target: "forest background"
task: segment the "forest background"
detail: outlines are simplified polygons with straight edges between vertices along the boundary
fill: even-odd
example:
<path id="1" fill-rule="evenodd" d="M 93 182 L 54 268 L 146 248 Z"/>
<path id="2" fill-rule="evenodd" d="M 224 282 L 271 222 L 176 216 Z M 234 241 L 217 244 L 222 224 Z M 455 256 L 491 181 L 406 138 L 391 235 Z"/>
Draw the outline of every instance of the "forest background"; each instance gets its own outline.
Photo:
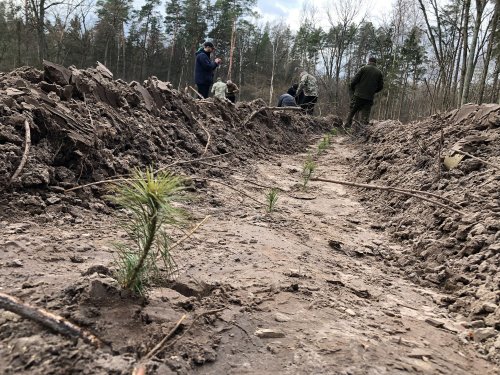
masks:
<path id="1" fill-rule="evenodd" d="M 305 1 L 298 19 L 290 21 L 258 16 L 257 0 L 145 0 L 139 5 L 130 0 L 1 0 L 0 5 L 0 71 L 8 71 L 26 65 L 40 67 L 44 59 L 67 66 L 90 67 L 99 61 L 107 66 L 118 79 L 141 81 L 151 75 L 170 82 L 177 88 L 184 89 L 193 83 L 194 53 L 206 39 L 212 40 L 217 46 L 216 55 L 225 60 L 217 74 L 225 80 L 230 78 L 241 87 L 240 100 L 249 100 L 260 97 L 272 104 L 298 78 L 296 67 L 304 67 L 317 77 L 320 85 L 320 97 L 317 113 L 345 115 L 349 105 L 348 82 L 369 56 L 376 56 L 385 77 L 385 89 L 378 96 L 372 113 L 375 119 L 389 118 L 409 121 L 440 111 L 448 110 L 468 102 L 499 102 L 500 44 L 499 0 L 395 0 L 383 17 L 371 17 L 367 11 L 370 4 L 357 0 Z"/>

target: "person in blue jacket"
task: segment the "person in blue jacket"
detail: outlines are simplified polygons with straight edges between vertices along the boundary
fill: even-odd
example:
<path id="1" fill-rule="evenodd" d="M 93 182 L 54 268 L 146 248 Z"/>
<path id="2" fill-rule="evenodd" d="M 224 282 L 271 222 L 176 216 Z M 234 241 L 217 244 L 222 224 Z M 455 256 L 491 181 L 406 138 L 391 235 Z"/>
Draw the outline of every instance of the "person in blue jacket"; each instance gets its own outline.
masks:
<path id="1" fill-rule="evenodd" d="M 214 74 L 214 70 L 219 66 L 222 61 L 220 58 L 216 58 L 213 62 L 210 58 L 211 53 L 215 51 L 215 47 L 213 43 L 208 41 L 196 52 L 195 75 L 195 82 L 197 86 L 199 92 L 204 98 L 208 98 L 210 90 L 210 86 L 213 84 Z"/>

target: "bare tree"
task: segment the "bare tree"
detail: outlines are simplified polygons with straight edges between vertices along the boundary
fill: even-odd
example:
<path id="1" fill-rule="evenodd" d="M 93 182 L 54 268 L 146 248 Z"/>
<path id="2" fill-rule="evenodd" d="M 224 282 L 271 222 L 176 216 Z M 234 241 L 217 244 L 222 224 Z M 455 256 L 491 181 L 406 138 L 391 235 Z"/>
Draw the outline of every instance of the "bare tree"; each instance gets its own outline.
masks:
<path id="1" fill-rule="evenodd" d="M 487 0 L 476 0 L 476 18 L 474 23 L 474 27 L 466 69 L 466 73 L 465 78 L 463 91 L 461 100 L 461 104 L 466 103 L 469 99 L 469 95 L 470 87 L 472 80 L 473 73 L 475 69 L 475 64 L 474 60 L 482 21 L 483 21 L 483 13 L 487 3 Z"/>
<path id="2" fill-rule="evenodd" d="M 485 58 L 484 59 L 484 64 L 481 78 L 480 83 L 478 101 L 479 105 L 483 102 L 485 87 L 489 69 L 492 53 L 495 42 L 495 33 L 497 29 L 498 21 L 500 12 L 499 7 L 500 9 L 499 1 L 496 1 L 494 9 L 489 26 L 490 31 L 488 44 Z"/>

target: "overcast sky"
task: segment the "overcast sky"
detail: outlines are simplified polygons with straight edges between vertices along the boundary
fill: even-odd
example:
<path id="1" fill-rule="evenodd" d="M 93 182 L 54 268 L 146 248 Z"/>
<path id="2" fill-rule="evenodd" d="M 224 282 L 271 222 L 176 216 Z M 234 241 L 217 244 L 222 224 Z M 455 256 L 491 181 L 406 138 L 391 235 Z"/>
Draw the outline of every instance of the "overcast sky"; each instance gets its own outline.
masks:
<path id="1" fill-rule="evenodd" d="M 325 27 L 328 25 L 327 8 L 333 9 L 333 4 L 344 1 L 357 5 L 364 3 L 361 7 L 359 12 L 358 21 L 365 15 L 373 22 L 377 23 L 388 16 L 391 9 L 392 0 L 366 0 L 362 1 L 358 0 L 258 0 L 257 7 L 254 9 L 261 15 L 260 19 L 263 23 L 267 21 L 276 22 L 283 21 L 290 25 L 293 30 L 297 29 L 300 22 L 303 9 L 305 4 L 313 7 L 317 10 L 314 13 L 318 24 Z"/>

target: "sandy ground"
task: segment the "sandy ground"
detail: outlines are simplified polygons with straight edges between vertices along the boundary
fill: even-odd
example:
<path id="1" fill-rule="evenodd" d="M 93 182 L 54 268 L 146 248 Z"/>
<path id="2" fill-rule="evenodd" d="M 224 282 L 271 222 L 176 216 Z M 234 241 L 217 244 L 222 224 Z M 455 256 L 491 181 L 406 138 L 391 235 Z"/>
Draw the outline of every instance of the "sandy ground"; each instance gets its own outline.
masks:
<path id="1" fill-rule="evenodd" d="M 4 230 L 0 233 L 1 292 L 13 294 L 28 302 L 58 313 L 91 330 L 108 343 L 110 348 L 97 350 L 84 343 L 70 341 L 7 312 L 0 312 L 0 373 L 66 374 L 71 373 L 106 374 L 130 374 L 135 363 L 164 336 L 185 313 L 187 319 L 168 347 L 147 364 L 148 373 L 268 374 L 498 374 L 500 369 L 479 356 L 477 344 L 467 339 L 469 332 L 449 315 L 443 304 L 447 296 L 434 289 L 423 288 L 407 280 L 404 273 L 386 261 L 405 248 L 390 241 L 385 231 L 384 219 L 369 211 L 369 202 L 363 202 L 351 188 L 311 181 L 306 191 L 300 189 L 302 166 L 307 153 L 290 156 L 270 156 L 269 160 L 243 168 L 225 164 L 231 175 L 225 182 L 262 202 L 270 186 L 283 188 L 275 211 L 269 214 L 256 202 L 225 186 L 212 183 L 197 192 L 197 199 L 188 206 L 196 222 L 211 214 L 210 220 L 175 252 L 180 274 L 177 285 L 156 285 L 146 302 L 121 296 L 108 272 L 113 266 L 113 242 L 123 236 L 112 216 L 74 208 L 43 222 L 37 218 L 13 218 L 0 223 Z M 317 158 L 317 175 L 338 179 L 348 179 L 354 146 L 336 137 L 331 147 Z M 195 320 L 196 315 L 212 309 L 221 311 Z"/>

